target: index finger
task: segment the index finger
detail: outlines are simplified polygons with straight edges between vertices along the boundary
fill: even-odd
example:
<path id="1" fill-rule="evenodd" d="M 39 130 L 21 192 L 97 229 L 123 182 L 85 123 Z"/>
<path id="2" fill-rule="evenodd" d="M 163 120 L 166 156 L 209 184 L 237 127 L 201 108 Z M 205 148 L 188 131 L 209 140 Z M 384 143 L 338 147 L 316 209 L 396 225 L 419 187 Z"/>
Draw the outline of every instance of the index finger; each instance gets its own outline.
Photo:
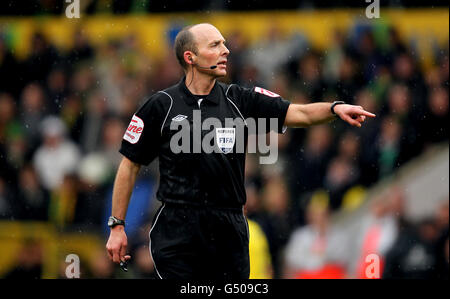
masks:
<path id="1" fill-rule="evenodd" d="M 361 110 L 359 113 L 360 115 L 364 115 L 370 117 L 376 117 L 376 115 L 367 111 L 366 111 L 362 109 Z"/>

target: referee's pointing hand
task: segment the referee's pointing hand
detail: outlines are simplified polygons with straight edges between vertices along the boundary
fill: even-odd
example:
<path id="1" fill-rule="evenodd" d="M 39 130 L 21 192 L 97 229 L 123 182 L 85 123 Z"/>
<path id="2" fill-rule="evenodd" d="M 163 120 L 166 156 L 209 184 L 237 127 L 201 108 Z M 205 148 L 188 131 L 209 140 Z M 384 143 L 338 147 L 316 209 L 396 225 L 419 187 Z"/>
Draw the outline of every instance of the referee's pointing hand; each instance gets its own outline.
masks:
<path id="1" fill-rule="evenodd" d="M 109 258 L 115 263 L 125 262 L 132 258 L 130 255 L 126 255 L 127 249 L 127 237 L 123 226 L 119 225 L 111 229 L 110 236 L 106 246 Z"/>
<path id="2" fill-rule="evenodd" d="M 364 110 L 363 107 L 359 106 L 351 105 L 347 104 L 343 104 L 341 105 L 336 105 L 334 108 L 335 113 L 343 120 L 352 125 L 357 127 L 361 127 L 363 122 L 365 121 L 366 117 L 375 117 L 376 115 L 367 111 Z"/>

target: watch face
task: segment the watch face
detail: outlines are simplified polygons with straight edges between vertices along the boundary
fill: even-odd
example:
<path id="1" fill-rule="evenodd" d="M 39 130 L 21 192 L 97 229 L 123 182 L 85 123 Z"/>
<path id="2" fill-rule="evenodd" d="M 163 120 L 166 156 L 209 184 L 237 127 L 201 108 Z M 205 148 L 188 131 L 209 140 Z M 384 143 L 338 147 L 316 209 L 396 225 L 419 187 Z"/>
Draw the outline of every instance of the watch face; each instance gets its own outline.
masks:
<path id="1" fill-rule="evenodd" d="M 112 226 L 114 223 L 114 219 L 113 218 L 109 218 L 108 221 L 108 226 Z"/>

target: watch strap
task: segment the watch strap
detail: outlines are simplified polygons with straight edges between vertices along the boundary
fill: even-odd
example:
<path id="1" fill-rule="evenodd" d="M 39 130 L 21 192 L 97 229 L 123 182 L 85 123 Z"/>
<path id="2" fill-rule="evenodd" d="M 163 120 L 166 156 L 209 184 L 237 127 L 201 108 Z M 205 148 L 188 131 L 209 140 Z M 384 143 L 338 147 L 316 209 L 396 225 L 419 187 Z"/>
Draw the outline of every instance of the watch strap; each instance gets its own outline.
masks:
<path id="1" fill-rule="evenodd" d="M 334 108 L 336 105 L 343 104 L 347 104 L 343 101 L 334 101 L 331 106 L 330 109 L 332 114 L 336 116 L 337 115 L 334 110 Z"/>
<path id="2" fill-rule="evenodd" d="M 125 226 L 125 220 L 119 219 L 113 216 L 110 216 L 108 222 L 108 226 L 112 228 L 118 225 L 122 225 Z"/>

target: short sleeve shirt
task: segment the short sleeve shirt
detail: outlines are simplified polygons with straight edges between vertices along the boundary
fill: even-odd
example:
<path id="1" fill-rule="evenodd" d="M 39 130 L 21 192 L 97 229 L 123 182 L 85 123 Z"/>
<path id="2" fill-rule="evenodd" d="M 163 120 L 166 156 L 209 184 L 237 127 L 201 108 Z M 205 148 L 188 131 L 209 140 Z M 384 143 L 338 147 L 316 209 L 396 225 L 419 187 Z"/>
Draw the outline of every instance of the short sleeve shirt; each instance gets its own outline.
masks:
<path id="1" fill-rule="evenodd" d="M 158 92 L 151 96 L 133 116 L 124 135 L 120 151 L 126 157 L 136 163 L 147 165 L 159 156 L 160 183 L 156 197 L 163 202 L 184 203 L 203 206 L 211 206 L 227 208 L 242 208 L 246 200 L 244 181 L 245 158 L 248 136 L 254 130 L 265 133 L 271 130 L 282 133 L 286 114 L 290 103 L 274 93 L 259 87 L 244 88 L 234 84 L 229 85 L 216 81 L 209 95 L 201 98 L 192 94 L 186 86 L 184 77 L 178 84 Z"/>

